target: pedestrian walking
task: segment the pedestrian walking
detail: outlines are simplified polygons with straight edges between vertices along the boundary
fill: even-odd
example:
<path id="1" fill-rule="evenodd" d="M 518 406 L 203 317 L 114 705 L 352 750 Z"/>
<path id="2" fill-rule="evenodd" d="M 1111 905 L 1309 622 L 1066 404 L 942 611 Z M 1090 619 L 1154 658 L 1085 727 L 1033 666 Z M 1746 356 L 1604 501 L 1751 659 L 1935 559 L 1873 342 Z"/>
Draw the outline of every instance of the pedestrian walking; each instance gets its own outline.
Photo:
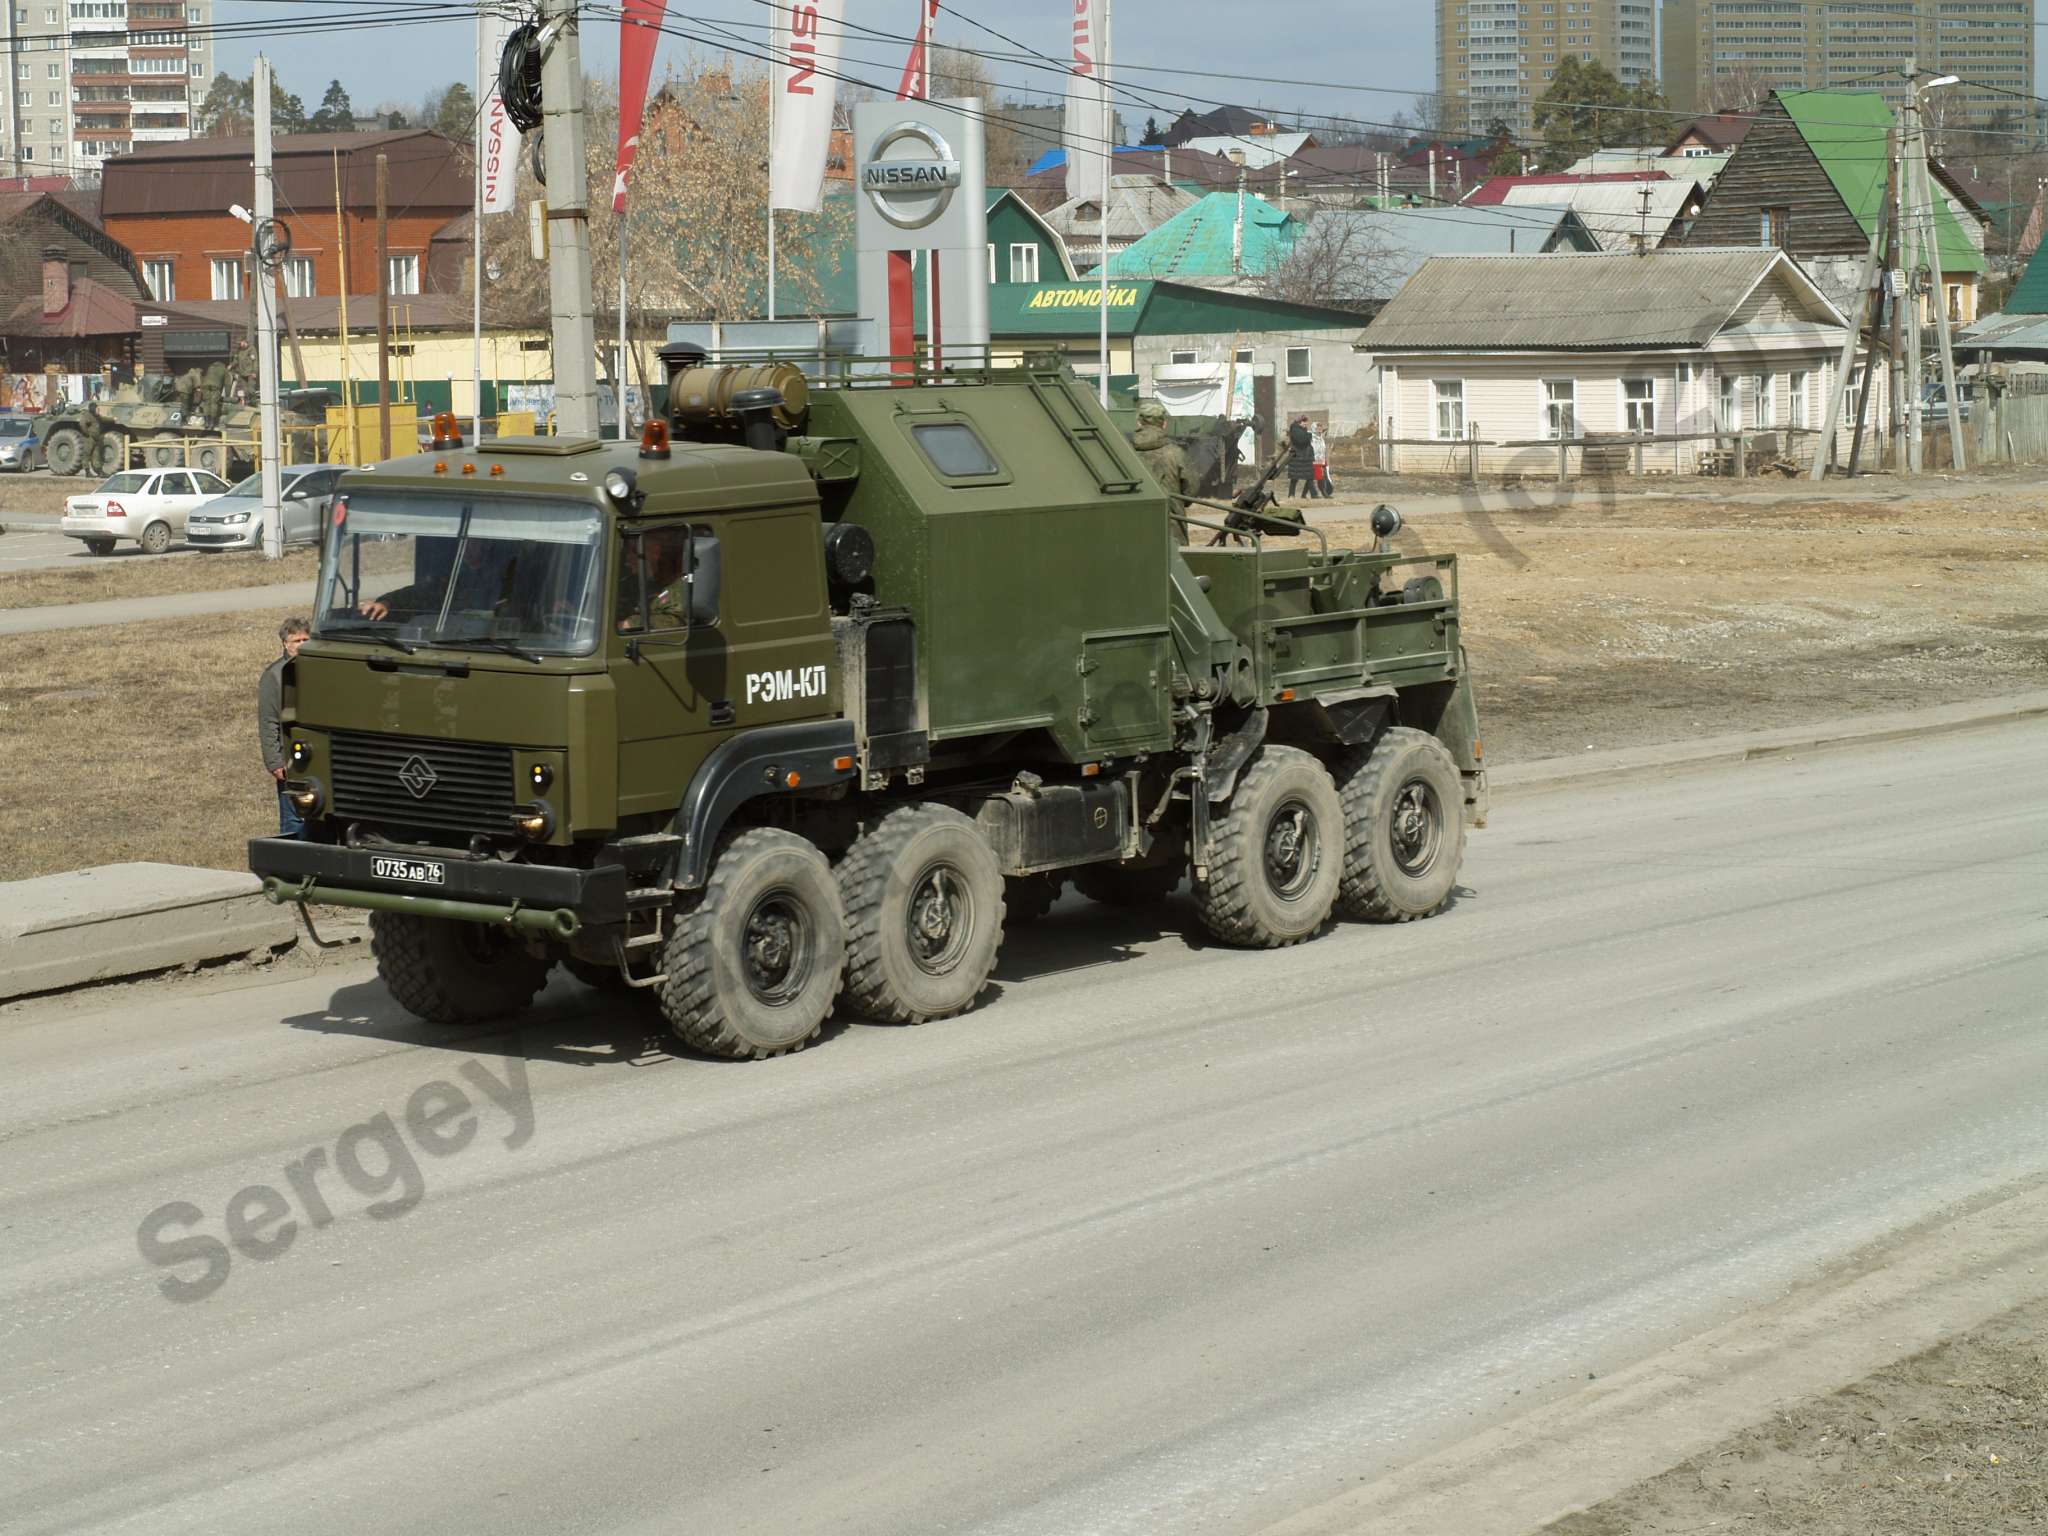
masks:
<path id="1" fill-rule="evenodd" d="M 259 680 L 258 715 L 259 740 L 265 766 L 270 774 L 277 797 L 280 837 L 295 838 L 304 834 L 304 823 L 284 787 L 290 763 L 282 728 L 283 671 L 295 658 L 311 631 L 307 619 L 296 616 L 286 619 L 278 629 L 282 650 L 280 656 L 265 668 Z"/>
<path id="2" fill-rule="evenodd" d="M 1313 469 L 1311 489 L 1311 495 L 1319 493 L 1325 499 L 1333 499 L 1334 492 L 1329 473 L 1329 460 L 1327 434 L 1320 423 L 1312 425 L 1312 463 Z"/>
<path id="3" fill-rule="evenodd" d="M 1287 471 L 1289 479 L 1289 499 L 1296 497 L 1299 487 L 1308 485 L 1313 495 L 1314 441 L 1307 415 L 1302 415 L 1290 424 L 1287 435 L 1288 449 Z"/>

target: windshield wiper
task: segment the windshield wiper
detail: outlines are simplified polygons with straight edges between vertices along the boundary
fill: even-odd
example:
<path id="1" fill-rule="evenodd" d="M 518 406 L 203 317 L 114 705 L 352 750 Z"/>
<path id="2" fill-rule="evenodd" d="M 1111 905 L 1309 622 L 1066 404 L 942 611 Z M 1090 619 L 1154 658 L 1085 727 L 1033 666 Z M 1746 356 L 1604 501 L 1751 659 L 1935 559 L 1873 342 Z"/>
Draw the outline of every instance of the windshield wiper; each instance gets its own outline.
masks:
<path id="1" fill-rule="evenodd" d="M 420 647 L 369 625 L 329 625 L 322 628 L 320 638 L 339 637 L 367 639 L 396 649 L 408 655 L 415 654 Z"/>
<path id="2" fill-rule="evenodd" d="M 438 637 L 431 643 L 443 647 L 456 647 L 489 650 L 512 655 L 538 664 L 544 659 L 541 654 L 521 646 L 514 641 L 497 637 L 471 636 Z"/>

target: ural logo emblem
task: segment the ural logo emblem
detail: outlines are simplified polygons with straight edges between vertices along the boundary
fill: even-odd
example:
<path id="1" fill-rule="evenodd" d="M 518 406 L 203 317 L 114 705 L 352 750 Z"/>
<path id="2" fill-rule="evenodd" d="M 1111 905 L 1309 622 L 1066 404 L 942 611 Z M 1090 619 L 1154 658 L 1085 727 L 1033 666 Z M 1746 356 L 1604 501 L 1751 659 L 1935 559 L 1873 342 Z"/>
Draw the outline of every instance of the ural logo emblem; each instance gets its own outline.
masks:
<path id="1" fill-rule="evenodd" d="M 436 785 L 438 778 L 431 766 L 420 756 L 414 755 L 403 764 L 398 774 L 398 780 L 415 799 L 424 799 Z"/>

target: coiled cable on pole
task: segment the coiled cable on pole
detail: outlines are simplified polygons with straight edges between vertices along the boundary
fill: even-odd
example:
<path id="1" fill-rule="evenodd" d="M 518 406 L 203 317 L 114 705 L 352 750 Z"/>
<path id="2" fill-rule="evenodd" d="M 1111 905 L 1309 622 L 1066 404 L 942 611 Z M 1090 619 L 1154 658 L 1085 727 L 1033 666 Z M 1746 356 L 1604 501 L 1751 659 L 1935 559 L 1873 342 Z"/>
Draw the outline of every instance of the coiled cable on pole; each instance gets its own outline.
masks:
<path id="1" fill-rule="evenodd" d="M 537 22 L 527 21 L 510 31 L 501 54 L 498 77 L 499 92 L 509 119 L 519 132 L 528 133 L 540 126 L 542 119 L 542 50 L 540 44 L 541 29 Z"/>

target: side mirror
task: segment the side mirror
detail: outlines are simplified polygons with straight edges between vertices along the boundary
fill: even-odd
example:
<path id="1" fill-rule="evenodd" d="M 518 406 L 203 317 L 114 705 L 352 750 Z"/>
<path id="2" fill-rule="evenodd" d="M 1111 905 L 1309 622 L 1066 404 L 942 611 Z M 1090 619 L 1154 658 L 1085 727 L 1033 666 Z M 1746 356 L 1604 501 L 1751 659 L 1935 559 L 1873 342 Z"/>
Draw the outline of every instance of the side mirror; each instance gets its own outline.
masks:
<path id="1" fill-rule="evenodd" d="M 720 543 L 716 537 L 704 536 L 693 539 L 691 546 L 691 564 L 689 606 L 689 622 L 692 627 L 715 624 L 719 615 L 722 566 Z"/>

